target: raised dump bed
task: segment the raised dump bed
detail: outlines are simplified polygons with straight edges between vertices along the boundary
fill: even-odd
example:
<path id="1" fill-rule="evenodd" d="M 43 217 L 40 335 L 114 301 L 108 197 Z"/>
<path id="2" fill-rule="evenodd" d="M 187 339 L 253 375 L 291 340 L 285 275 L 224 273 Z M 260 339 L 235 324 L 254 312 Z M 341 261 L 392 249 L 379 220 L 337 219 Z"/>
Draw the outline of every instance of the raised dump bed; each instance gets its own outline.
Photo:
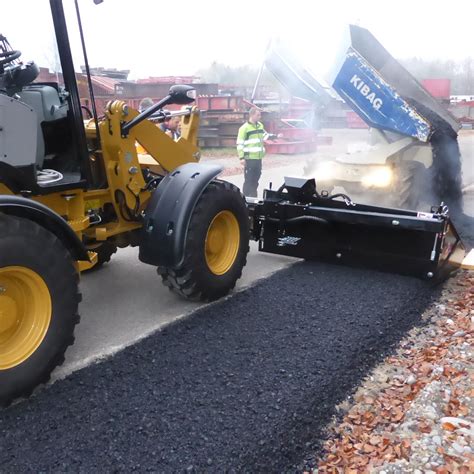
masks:
<path id="1" fill-rule="evenodd" d="M 448 203 L 452 211 L 458 212 L 462 211 L 462 190 L 461 161 L 457 138 L 459 124 L 453 116 L 425 90 L 419 82 L 400 64 L 391 55 L 367 29 L 350 24 L 334 68 L 328 78 L 331 85 L 355 112 L 370 126 L 384 132 L 394 132 L 398 135 L 383 134 L 388 144 L 407 136 L 424 143 L 430 143 L 432 150 L 432 161 L 423 180 L 427 182 L 424 188 L 435 205 L 442 201 Z M 402 162 L 411 161 L 409 155 L 402 156 Z"/>
<path id="2" fill-rule="evenodd" d="M 332 86 L 339 94 L 368 125 L 383 130 L 392 131 L 427 142 L 436 127 L 433 119 L 434 113 L 457 131 L 460 126 L 453 116 L 429 94 L 415 78 L 399 63 L 391 55 L 367 29 L 354 25 L 350 25 L 342 45 L 342 49 L 329 79 Z"/>

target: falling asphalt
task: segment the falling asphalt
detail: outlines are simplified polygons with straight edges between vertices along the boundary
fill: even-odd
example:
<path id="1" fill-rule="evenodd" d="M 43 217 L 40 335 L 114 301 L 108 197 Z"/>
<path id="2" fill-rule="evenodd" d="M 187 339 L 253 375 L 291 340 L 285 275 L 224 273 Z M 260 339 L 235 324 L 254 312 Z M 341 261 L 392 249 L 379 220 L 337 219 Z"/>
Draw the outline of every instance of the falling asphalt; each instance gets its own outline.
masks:
<path id="1" fill-rule="evenodd" d="M 295 472 L 314 465 L 325 427 L 335 412 L 335 405 L 349 395 L 369 369 L 392 349 L 409 328 L 421 322 L 421 313 L 439 293 L 424 282 L 413 278 L 318 263 L 303 262 L 281 271 L 252 287 L 225 300 L 209 305 L 101 363 L 86 368 L 40 391 L 33 397 L 0 412 L 0 472 L 53 471 L 109 472 L 114 471 L 203 472 Z"/>

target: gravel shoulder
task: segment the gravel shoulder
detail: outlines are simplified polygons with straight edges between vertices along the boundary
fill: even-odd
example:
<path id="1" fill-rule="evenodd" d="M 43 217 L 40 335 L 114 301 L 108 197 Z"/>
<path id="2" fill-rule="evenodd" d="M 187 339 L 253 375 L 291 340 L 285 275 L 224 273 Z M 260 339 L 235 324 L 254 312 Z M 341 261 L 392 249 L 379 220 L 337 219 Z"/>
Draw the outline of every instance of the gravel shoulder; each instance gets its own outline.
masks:
<path id="1" fill-rule="evenodd" d="M 355 394 L 338 406 L 339 414 L 329 428 L 327 439 L 315 473 L 339 472 L 406 473 L 417 472 L 442 474 L 474 472 L 474 393 L 473 389 L 474 371 L 473 363 L 474 357 L 474 273 L 462 272 L 447 283 L 438 302 L 430 307 L 423 316 L 424 325 L 413 329 L 400 344 L 396 352 L 379 365 L 368 375 Z"/>

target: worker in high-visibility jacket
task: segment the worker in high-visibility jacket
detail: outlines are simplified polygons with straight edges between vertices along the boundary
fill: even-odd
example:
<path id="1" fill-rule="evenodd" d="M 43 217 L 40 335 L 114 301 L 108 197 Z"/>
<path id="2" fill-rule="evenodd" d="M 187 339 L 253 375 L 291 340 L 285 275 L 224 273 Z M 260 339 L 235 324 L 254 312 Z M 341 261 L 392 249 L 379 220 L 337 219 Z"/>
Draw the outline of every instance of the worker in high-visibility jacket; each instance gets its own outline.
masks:
<path id="1" fill-rule="evenodd" d="M 261 174 L 262 166 L 262 160 L 265 154 L 264 140 L 277 137 L 276 135 L 268 134 L 265 130 L 263 125 L 260 121 L 261 117 L 261 111 L 255 107 L 249 110 L 249 119 L 240 127 L 237 139 L 237 149 L 239 160 L 245 160 L 243 194 L 250 197 L 256 197 L 257 193 L 258 185 Z"/>

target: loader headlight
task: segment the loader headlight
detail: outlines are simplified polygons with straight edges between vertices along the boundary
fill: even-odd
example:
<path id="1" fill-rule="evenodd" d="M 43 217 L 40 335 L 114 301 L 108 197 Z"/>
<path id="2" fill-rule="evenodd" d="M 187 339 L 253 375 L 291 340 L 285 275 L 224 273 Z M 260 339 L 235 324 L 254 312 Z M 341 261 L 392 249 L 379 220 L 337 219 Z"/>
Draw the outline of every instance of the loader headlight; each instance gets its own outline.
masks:
<path id="1" fill-rule="evenodd" d="M 383 166 L 370 172 L 362 177 L 362 185 L 369 188 L 372 187 L 379 187 L 377 188 L 387 187 L 391 184 L 393 176 L 391 168 L 387 166 Z"/>

